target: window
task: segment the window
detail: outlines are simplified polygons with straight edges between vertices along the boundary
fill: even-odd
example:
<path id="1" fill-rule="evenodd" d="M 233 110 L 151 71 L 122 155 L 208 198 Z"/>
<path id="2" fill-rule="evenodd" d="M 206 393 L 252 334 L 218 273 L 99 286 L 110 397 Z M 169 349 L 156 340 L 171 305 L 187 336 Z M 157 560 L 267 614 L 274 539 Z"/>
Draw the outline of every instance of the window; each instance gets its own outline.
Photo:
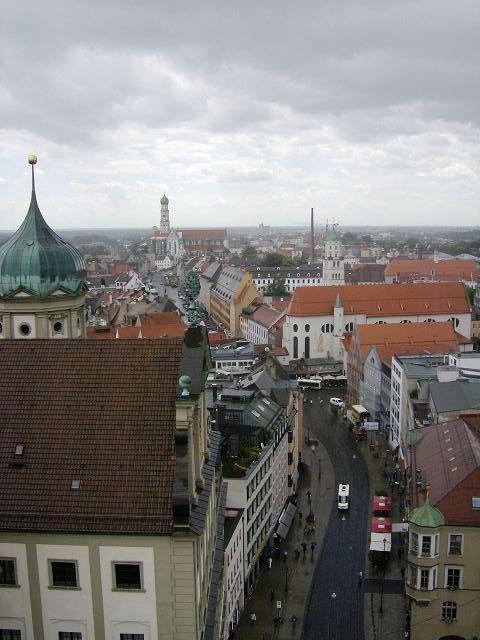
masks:
<path id="1" fill-rule="evenodd" d="M 21 323 L 23 324 L 19 325 L 19 329 L 20 333 L 24 336 L 28 336 L 30 334 L 31 330 L 31 329 L 30 325 L 26 323 Z"/>
<path id="2" fill-rule="evenodd" d="M 354 327 L 354 323 L 352 322 L 348 322 L 345 326 L 345 331 L 350 332 L 352 332 Z"/>
<path id="3" fill-rule="evenodd" d="M 58 321 L 53 324 L 53 328 L 54 332 L 58 333 L 62 331 L 63 330 L 63 326 L 62 322 Z"/>
<path id="4" fill-rule="evenodd" d="M 0 629 L 0 640 L 21 640 L 21 631 L 17 629 Z"/>
<path id="5" fill-rule="evenodd" d="M 322 333 L 329 333 L 333 332 L 334 326 L 333 328 L 333 324 L 329 323 L 325 323 L 321 328 Z"/>
<path id="6" fill-rule="evenodd" d="M 421 552 L 423 556 L 430 556 L 431 554 L 431 537 L 429 536 L 422 536 L 422 550 Z"/>
<path id="7" fill-rule="evenodd" d="M 16 579 L 16 574 L 15 559 L 7 558 L 0 558 L 0 585 L 5 586 L 12 586 L 17 584 Z"/>
<path id="8" fill-rule="evenodd" d="M 141 590 L 142 586 L 141 563 L 114 563 L 114 583 L 116 589 L 124 589 Z"/>
<path id="9" fill-rule="evenodd" d="M 310 337 L 306 336 L 308 337 L 305 337 L 304 356 L 307 359 L 311 358 L 310 357 Z"/>
<path id="10" fill-rule="evenodd" d="M 307 334 L 310 330 L 310 326 L 311 325 L 307 324 L 305 326 L 305 331 Z"/>
<path id="11" fill-rule="evenodd" d="M 462 549 L 463 535 L 459 534 L 450 534 L 449 539 L 449 549 L 448 553 L 451 555 L 462 555 Z"/>
<path id="12" fill-rule="evenodd" d="M 293 339 L 293 358 L 296 359 L 298 358 L 298 338 L 296 335 Z"/>
<path id="13" fill-rule="evenodd" d="M 82 640 L 82 636 L 81 632 L 70 632 L 60 631 L 58 635 L 58 640 Z"/>
<path id="14" fill-rule="evenodd" d="M 410 538 L 410 553 L 414 554 L 414 555 L 418 554 L 418 534 L 412 532 Z"/>
<path id="15" fill-rule="evenodd" d="M 455 589 L 460 587 L 461 573 L 461 568 L 455 568 L 449 567 L 451 568 L 447 568 L 446 585 L 447 588 L 455 588 Z"/>
<path id="16" fill-rule="evenodd" d="M 447 620 L 457 620 L 457 603 L 450 601 L 446 601 L 442 603 L 442 619 Z"/>
<path id="17" fill-rule="evenodd" d="M 120 636 L 120 640 L 144 640 L 144 634 L 140 634 L 136 633 L 133 634 L 129 633 L 121 633 Z"/>
<path id="18" fill-rule="evenodd" d="M 50 560 L 50 567 L 51 581 L 50 586 L 64 588 L 73 588 L 78 587 L 77 572 L 77 565 L 76 561 L 66 560 L 58 561 Z"/>
<path id="19" fill-rule="evenodd" d="M 293 326 L 293 331 L 296 332 L 298 331 L 298 326 L 299 325 L 295 324 Z"/>
<path id="20" fill-rule="evenodd" d="M 424 568 L 420 569 L 420 589 L 425 590 L 429 589 L 429 577 L 430 573 L 429 569 L 422 569 Z"/>

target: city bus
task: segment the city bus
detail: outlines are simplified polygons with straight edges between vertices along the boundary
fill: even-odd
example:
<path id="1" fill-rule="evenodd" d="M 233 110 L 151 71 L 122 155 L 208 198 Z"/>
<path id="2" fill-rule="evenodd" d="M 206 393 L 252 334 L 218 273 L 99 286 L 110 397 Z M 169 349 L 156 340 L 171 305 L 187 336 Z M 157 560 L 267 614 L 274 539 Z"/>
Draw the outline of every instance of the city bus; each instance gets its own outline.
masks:
<path id="1" fill-rule="evenodd" d="M 297 381 L 299 387 L 303 390 L 320 390 L 321 388 L 321 380 L 317 379 L 308 379 L 298 378 Z"/>
<path id="2" fill-rule="evenodd" d="M 369 420 L 370 415 L 367 409 L 366 409 L 361 405 L 353 405 L 351 411 L 351 420 L 354 425 L 358 426 L 363 424 Z"/>

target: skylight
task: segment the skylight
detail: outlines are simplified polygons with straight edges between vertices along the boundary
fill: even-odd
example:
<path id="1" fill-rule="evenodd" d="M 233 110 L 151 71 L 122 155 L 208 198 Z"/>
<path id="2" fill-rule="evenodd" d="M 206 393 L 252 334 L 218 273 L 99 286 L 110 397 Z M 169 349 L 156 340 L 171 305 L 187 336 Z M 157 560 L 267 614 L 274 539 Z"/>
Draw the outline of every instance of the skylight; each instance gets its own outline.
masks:
<path id="1" fill-rule="evenodd" d="M 15 448 L 15 456 L 22 456 L 24 451 L 24 445 L 22 444 L 17 444 Z"/>
<path id="2" fill-rule="evenodd" d="M 74 489 L 79 489 L 80 487 L 80 480 L 76 479 L 71 481 L 71 488 Z"/>

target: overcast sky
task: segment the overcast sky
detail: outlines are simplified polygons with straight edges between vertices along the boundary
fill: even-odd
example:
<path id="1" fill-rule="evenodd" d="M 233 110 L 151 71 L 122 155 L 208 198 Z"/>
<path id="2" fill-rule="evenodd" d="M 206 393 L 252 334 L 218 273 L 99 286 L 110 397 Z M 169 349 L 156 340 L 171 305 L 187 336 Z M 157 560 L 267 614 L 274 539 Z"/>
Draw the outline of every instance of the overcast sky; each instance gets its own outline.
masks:
<path id="1" fill-rule="evenodd" d="M 41 210 L 51 227 L 150 227 L 159 222 L 160 199 L 165 191 L 170 200 L 170 222 L 175 226 L 286 225 L 308 223 L 310 207 L 314 207 L 318 222 L 334 219 L 341 224 L 480 225 L 480 4 L 479 0 L 243 0 L 173 0 L 58 0 L 1 0 L 0 31 L 0 229 L 14 229 L 21 223 L 29 204 L 30 181 L 27 155 L 38 155 L 36 190 Z"/>

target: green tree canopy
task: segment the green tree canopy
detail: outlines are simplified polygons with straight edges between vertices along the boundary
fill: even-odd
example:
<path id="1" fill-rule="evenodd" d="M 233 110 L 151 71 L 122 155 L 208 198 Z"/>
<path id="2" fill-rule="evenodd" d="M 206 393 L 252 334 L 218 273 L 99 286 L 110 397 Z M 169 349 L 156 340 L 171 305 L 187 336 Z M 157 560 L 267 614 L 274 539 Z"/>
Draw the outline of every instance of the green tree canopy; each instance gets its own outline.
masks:
<path id="1" fill-rule="evenodd" d="M 279 278 L 275 278 L 272 283 L 268 285 L 264 291 L 264 295 L 269 296 L 283 296 L 288 295 L 288 293 L 283 279 Z"/>
<path id="2" fill-rule="evenodd" d="M 249 264 L 253 264 L 258 263 L 259 258 L 256 250 L 254 246 L 247 245 L 247 246 L 243 248 L 241 256 L 244 261 Z"/>

